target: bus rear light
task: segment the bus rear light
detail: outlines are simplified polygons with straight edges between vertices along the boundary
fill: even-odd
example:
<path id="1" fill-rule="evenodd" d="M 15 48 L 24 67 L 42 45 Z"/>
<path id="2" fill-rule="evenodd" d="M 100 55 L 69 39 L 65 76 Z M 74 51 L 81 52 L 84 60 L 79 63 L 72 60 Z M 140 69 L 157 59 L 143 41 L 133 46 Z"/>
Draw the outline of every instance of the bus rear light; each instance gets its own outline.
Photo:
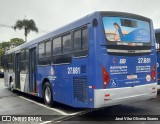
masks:
<path id="1" fill-rule="evenodd" d="M 106 87 L 109 83 L 110 81 L 110 77 L 107 71 L 104 67 L 103 65 L 102 67 L 102 75 L 103 83 L 103 87 L 106 88 Z"/>
<path id="2" fill-rule="evenodd" d="M 155 90 L 157 88 L 153 87 L 152 86 L 152 90 Z"/>
<path id="3" fill-rule="evenodd" d="M 95 89 L 95 86 L 89 86 L 90 89 Z"/>
<path id="4" fill-rule="evenodd" d="M 105 97 L 109 97 L 111 95 L 109 94 L 105 94 Z"/>
<path id="5" fill-rule="evenodd" d="M 152 69 L 151 73 L 151 77 L 155 82 L 156 80 L 156 64 L 155 64 Z"/>
<path id="6" fill-rule="evenodd" d="M 152 92 L 153 94 L 157 92 L 155 91 Z"/>

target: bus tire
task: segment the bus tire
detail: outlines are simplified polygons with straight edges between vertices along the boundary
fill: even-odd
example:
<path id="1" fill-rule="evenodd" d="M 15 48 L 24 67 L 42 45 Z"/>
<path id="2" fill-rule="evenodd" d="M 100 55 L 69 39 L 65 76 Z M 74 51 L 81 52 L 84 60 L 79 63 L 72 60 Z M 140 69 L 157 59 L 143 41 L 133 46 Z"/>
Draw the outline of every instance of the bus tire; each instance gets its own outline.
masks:
<path id="1" fill-rule="evenodd" d="M 54 104 L 53 95 L 51 86 L 49 82 L 46 82 L 43 87 L 43 97 L 44 101 L 47 106 L 52 107 Z"/>

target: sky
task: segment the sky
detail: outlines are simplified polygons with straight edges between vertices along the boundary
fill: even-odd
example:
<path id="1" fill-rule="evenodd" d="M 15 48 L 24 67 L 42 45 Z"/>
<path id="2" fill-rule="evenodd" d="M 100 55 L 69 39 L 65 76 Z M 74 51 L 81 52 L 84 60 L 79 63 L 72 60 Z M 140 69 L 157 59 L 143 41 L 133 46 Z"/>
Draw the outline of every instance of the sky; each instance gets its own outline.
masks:
<path id="1" fill-rule="evenodd" d="M 24 39 L 24 31 L 22 30 L 16 30 L 16 31 L 11 28 L 16 22 L 19 19 L 33 19 L 39 29 L 39 33 L 31 32 L 28 36 L 28 42 L 31 40 L 36 38 L 69 23 L 95 11 L 118 11 L 132 13 L 140 15 L 145 16 L 152 19 L 153 20 L 154 28 L 160 28 L 160 0 L 0 0 L 0 42 L 4 41 L 8 41 L 12 38 L 20 38 Z"/>

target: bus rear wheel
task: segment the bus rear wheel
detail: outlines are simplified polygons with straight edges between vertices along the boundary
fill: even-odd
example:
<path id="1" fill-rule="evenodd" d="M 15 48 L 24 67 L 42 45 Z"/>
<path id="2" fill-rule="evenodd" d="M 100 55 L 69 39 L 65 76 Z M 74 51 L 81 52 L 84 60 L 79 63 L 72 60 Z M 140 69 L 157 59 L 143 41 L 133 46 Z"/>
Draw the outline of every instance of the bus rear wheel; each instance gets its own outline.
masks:
<path id="1" fill-rule="evenodd" d="M 43 87 L 43 98 L 46 105 L 52 107 L 54 104 L 53 97 L 52 90 L 51 86 L 49 82 L 46 82 Z"/>

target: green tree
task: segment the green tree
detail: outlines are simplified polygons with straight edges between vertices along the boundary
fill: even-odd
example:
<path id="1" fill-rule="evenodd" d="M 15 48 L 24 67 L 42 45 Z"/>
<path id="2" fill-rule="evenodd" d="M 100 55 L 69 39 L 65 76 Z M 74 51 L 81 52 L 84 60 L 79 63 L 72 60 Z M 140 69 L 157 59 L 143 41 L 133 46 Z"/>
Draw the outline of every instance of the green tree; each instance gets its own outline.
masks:
<path id="1" fill-rule="evenodd" d="M 12 38 L 9 43 L 10 43 L 10 46 L 15 47 L 20 45 L 26 42 L 22 39 L 20 38 Z"/>
<path id="2" fill-rule="evenodd" d="M 2 64 L 2 59 L 4 56 L 5 51 L 2 49 L 0 49 L 0 69 L 3 67 L 1 67 L 3 63 Z"/>
<path id="3" fill-rule="evenodd" d="M 19 29 L 20 30 L 24 29 L 25 41 L 26 43 L 27 41 L 27 35 L 31 32 L 29 31 L 37 32 L 38 34 L 38 29 L 34 21 L 35 20 L 30 19 L 32 20 L 22 19 L 24 20 L 17 20 L 16 24 L 13 26 L 14 30 Z"/>
<path id="4" fill-rule="evenodd" d="M 4 64 L 2 61 L 4 56 L 6 50 L 7 51 L 10 47 L 10 46 L 9 42 L 1 42 L 0 45 L 0 68 L 3 68 L 1 67 L 3 63 Z"/>
<path id="5" fill-rule="evenodd" d="M 0 50 L 1 48 L 4 52 L 10 49 L 10 42 L 1 42 L 0 45 Z"/>
<path id="6" fill-rule="evenodd" d="M 10 49 L 20 45 L 26 42 L 22 39 L 20 38 L 11 38 L 13 39 L 9 39 L 11 40 L 6 42 L 1 42 L 0 45 L 0 64 L 3 62 L 1 62 L 3 57 L 4 57 L 5 52 Z"/>

